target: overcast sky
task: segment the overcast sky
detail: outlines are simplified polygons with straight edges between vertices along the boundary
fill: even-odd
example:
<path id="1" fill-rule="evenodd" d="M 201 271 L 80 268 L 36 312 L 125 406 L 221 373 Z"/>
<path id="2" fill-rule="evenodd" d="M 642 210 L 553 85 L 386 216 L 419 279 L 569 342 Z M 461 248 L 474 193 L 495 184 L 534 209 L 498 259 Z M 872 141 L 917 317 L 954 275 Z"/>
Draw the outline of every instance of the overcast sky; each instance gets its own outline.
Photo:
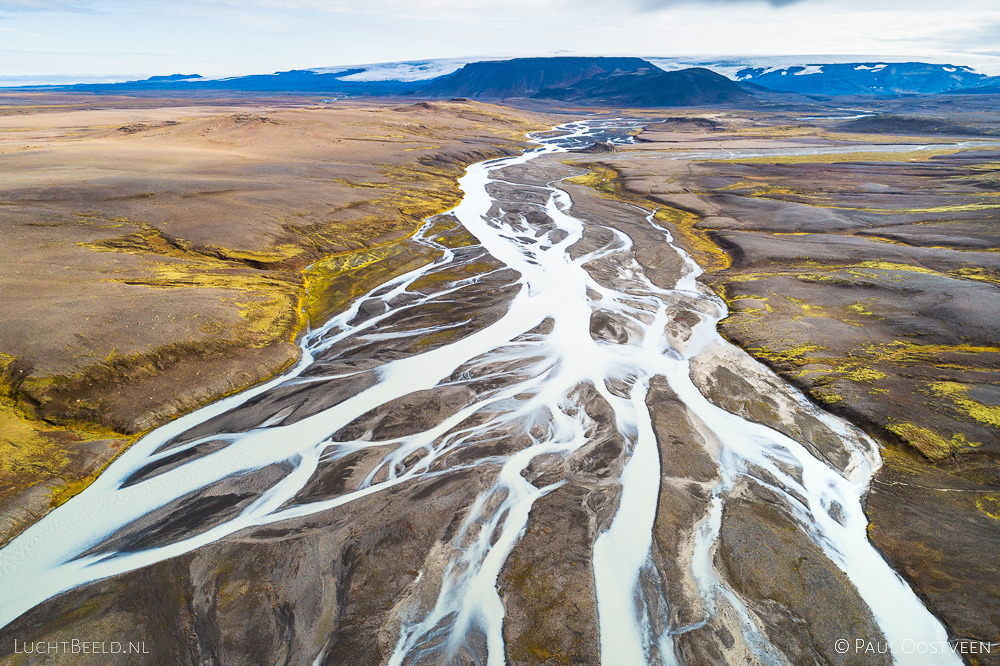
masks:
<path id="1" fill-rule="evenodd" d="M 0 0 L 0 82 L 33 82 L 68 79 L 115 80 L 173 73 L 195 73 L 212 76 L 264 73 L 290 69 L 430 58 L 557 53 L 654 56 L 827 54 L 898 55 L 982 66 L 994 58 L 1000 63 L 1000 0 L 463 0 L 89 0 Z M 1000 73 L 995 64 L 986 71 Z"/>

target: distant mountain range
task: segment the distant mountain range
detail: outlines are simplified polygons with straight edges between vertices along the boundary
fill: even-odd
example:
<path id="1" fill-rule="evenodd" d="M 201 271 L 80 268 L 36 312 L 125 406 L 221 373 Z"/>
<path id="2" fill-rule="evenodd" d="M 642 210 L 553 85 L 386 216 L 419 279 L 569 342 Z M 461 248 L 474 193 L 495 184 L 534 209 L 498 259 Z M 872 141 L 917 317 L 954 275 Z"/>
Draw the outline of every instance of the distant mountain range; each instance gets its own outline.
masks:
<path id="1" fill-rule="evenodd" d="M 215 91 L 223 92 L 373 95 L 400 94 L 413 91 L 421 85 L 409 81 L 389 80 L 356 81 L 349 78 L 354 75 L 364 73 L 363 69 L 345 69 L 335 72 L 328 72 L 320 70 L 293 70 L 264 75 L 253 75 L 219 79 L 213 79 L 184 75 L 155 76 L 148 79 L 118 83 L 78 84 L 66 86 L 45 86 L 51 88 L 98 94 L 163 93 L 195 93 Z"/>
<path id="2" fill-rule="evenodd" d="M 462 97 L 488 100 L 521 99 L 556 100 L 566 103 L 597 103 L 631 107 L 684 106 L 723 103 L 749 99 L 752 95 L 731 80 L 702 67 L 667 72 L 641 58 L 582 57 L 551 57 L 472 62 L 450 73 L 421 80 L 406 76 L 407 70 L 389 68 L 388 74 L 399 78 L 376 78 L 363 68 L 336 70 L 301 70 L 214 80 L 192 75 L 177 74 L 114 84 L 85 84 L 63 87 L 80 92 L 126 94 L 198 93 L 211 91 L 353 95 L 387 95 L 441 98 Z"/>
<path id="3" fill-rule="evenodd" d="M 972 88 L 982 85 L 988 78 L 967 67 L 914 62 L 896 63 L 845 63 L 802 65 L 778 69 L 749 67 L 737 72 L 736 77 L 738 81 L 750 81 L 771 90 L 809 94 L 834 95 L 888 95 L 922 93 L 931 94 Z"/>
<path id="4" fill-rule="evenodd" d="M 1000 77 L 991 78 L 968 67 L 914 62 L 876 62 L 799 64 L 777 63 L 778 59 L 698 61 L 660 58 L 650 60 L 628 57 L 543 57 L 467 62 L 457 60 L 392 63 L 341 68 L 308 69 L 210 80 L 194 74 L 176 74 L 120 83 L 49 86 L 45 88 L 102 94 L 138 94 L 275 93 L 341 96 L 409 96 L 425 98 L 465 97 L 488 100 L 527 99 L 556 101 L 567 104 L 602 104 L 629 107 L 670 107 L 742 102 L 774 92 L 825 96 L 925 94 L 1000 94 Z"/>

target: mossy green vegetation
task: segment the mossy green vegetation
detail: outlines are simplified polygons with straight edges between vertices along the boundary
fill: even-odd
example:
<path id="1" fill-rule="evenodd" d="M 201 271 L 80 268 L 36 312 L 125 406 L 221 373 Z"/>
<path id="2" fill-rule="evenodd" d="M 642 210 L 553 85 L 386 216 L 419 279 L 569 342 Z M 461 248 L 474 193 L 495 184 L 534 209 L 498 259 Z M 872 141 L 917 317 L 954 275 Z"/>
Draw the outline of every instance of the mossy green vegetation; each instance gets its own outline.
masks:
<path id="1" fill-rule="evenodd" d="M 811 344 L 804 344 L 782 349 L 774 349 L 764 346 L 754 347 L 747 350 L 757 358 L 774 365 L 780 365 L 794 367 L 800 367 L 810 362 L 807 354 L 825 349 L 819 345 Z"/>
<path id="2" fill-rule="evenodd" d="M 618 172 L 611 168 L 597 164 L 578 165 L 583 166 L 589 169 L 588 173 L 566 179 L 567 182 L 591 188 L 606 194 L 617 196 L 621 193 L 621 180 Z"/>
<path id="3" fill-rule="evenodd" d="M 306 296 L 304 301 L 307 320 L 311 326 L 317 326 L 346 307 L 351 301 L 394 276 L 428 263 L 434 259 L 435 253 L 422 249 L 418 251 L 399 240 L 376 248 L 330 256 L 315 263 L 305 271 Z"/>
<path id="4" fill-rule="evenodd" d="M 871 383 L 885 378 L 887 374 L 873 368 L 862 365 L 854 364 L 846 364 L 837 366 L 836 371 L 845 378 L 852 381 L 862 383 Z"/>
<path id="5" fill-rule="evenodd" d="M 745 176 L 743 179 L 723 187 L 717 188 L 714 192 L 730 192 L 748 197 L 805 203 L 817 207 L 830 208 L 835 207 L 830 199 L 824 192 L 810 192 L 806 190 L 785 185 L 776 185 L 768 183 L 765 179 L 754 176 Z M 712 195 L 713 191 L 698 193 Z"/>
<path id="6" fill-rule="evenodd" d="M 82 475 L 73 467 L 73 449 L 82 442 L 106 440 L 109 447 L 121 447 L 128 438 L 120 433 L 88 423 L 75 423 L 67 427 L 60 427 L 37 418 L 28 402 L 23 399 L 20 387 L 28 374 L 15 357 L 0 353 L 0 502 L 39 483 L 53 481 L 66 487 L 79 481 Z"/>
<path id="7" fill-rule="evenodd" d="M 0 501 L 47 478 L 59 477 L 68 466 L 70 461 L 65 446 L 61 446 L 57 440 L 45 435 L 53 431 L 40 423 L 30 421 L 7 399 L 0 401 Z"/>
<path id="8" fill-rule="evenodd" d="M 655 219 L 662 224 L 666 224 L 679 233 L 679 240 L 692 255 L 703 269 L 710 272 L 721 271 L 731 266 L 731 259 L 727 253 L 711 240 L 705 232 L 696 226 L 701 218 L 693 213 L 679 208 L 662 206 L 656 209 Z"/>
<path id="9" fill-rule="evenodd" d="M 829 319 L 856 326 L 864 319 L 880 318 L 878 299 L 869 299 L 837 307 L 809 305 L 804 299 L 764 290 L 747 292 L 747 288 L 772 276 L 798 276 L 791 267 L 788 272 L 736 274 L 724 291 L 734 314 L 722 325 L 756 358 L 786 375 L 819 402 L 852 413 L 857 409 L 870 416 L 873 410 L 864 405 L 873 399 L 897 399 L 918 406 L 930 417 L 924 421 L 896 418 L 875 426 L 930 461 L 938 462 L 977 450 L 982 446 L 982 426 L 993 428 L 1000 426 L 1000 407 L 976 399 L 974 374 L 983 374 L 986 383 L 1000 362 L 1000 347 L 980 344 L 930 344 L 904 340 L 864 345 L 865 335 L 859 335 L 857 344 L 827 346 L 810 342 L 793 323 L 808 318 Z M 866 262 L 856 265 L 858 272 L 910 268 L 887 262 Z M 737 284 L 741 291 L 735 295 L 729 293 Z"/>
<path id="10" fill-rule="evenodd" d="M 242 320 L 239 324 L 214 331 L 220 340 L 230 339 L 233 344 L 246 347 L 261 347 L 281 341 L 294 339 L 298 331 L 301 317 L 299 305 L 303 289 L 301 278 L 294 274 L 273 271 L 264 273 L 248 269 L 239 269 L 219 260 L 197 260 L 189 262 L 156 262 L 149 270 L 149 277 L 117 279 L 127 284 L 166 289 L 183 288 L 211 289 L 228 291 L 232 294 L 229 298 L 235 306 Z"/>
<path id="11" fill-rule="evenodd" d="M 976 500 L 976 505 L 977 509 L 994 520 L 1000 521 L 1000 494 L 992 493 L 985 493 L 978 496 Z"/>
<path id="12" fill-rule="evenodd" d="M 40 483 L 54 483 L 51 506 L 58 506 L 88 485 L 96 475 L 81 474 L 73 464 L 77 449 L 83 442 L 99 442 L 109 450 L 109 459 L 128 444 L 133 438 L 110 429 L 84 423 L 69 427 L 63 427 L 45 422 L 37 418 L 19 402 L 9 397 L 1 397 L 0 402 L 0 502 Z"/>
<path id="13" fill-rule="evenodd" d="M 829 389 L 815 389 L 810 391 L 810 395 L 817 399 L 818 401 L 830 405 L 836 405 L 844 402 L 844 397 L 836 393 Z"/>
<path id="14" fill-rule="evenodd" d="M 955 270 L 953 275 L 966 279 L 987 282 L 1000 286 L 1000 276 L 983 268 L 982 267 L 962 267 Z"/>
<path id="15" fill-rule="evenodd" d="M 941 275 L 940 272 L 918 265 L 884 261 L 866 261 L 844 267 L 845 270 L 872 269 L 890 271 L 910 272 Z"/>
<path id="16" fill-rule="evenodd" d="M 1000 355 L 1000 347 L 968 344 L 949 345 L 935 344 L 922 344 L 909 341 L 896 340 L 890 343 L 864 345 L 864 353 L 874 359 L 892 364 L 933 364 L 945 367 L 957 365 L 961 367 L 989 367 L 997 362 L 1000 358 L 992 355 Z M 976 357 L 981 354 L 991 355 L 981 360 Z"/>
<path id="17" fill-rule="evenodd" d="M 831 164 L 849 162 L 903 162 L 924 161 L 937 157 L 959 153 L 960 149 L 948 148 L 934 148 L 906 151 L 865 151 L 804 155 L 779 155 L 748 158 L 740 158 L 735 160 L 742 164 L 797 164 L 814 163 Z M 710 162 L 723 162 L 731 160 L 704 160 Z"/>
<path id="18" fill-rule="evenodd" d="M 907 422 L 894 422 L 887 425 L 886 429 L 916 449 L 927 458 L 932 461 L 939 461 L 952 456 L 964 449 L 977 447 L 978 443 L 968 442 L 963 434 L 959 433 L 951 435 L 948 439 L 932 430 Z"/>
<path id="19" fill-rule="evenodd" d="M 301 279 L 294 272 L 262 268 L 271 264 L 278 264 L 303 253 L 303 248 L 279 244 L 272 252 L 248 252 L 218 248 L 197 248 L 186 242 L 171 237 L 159 229 L 147 224 L 135 223 L 136 230 L 115 238 L 80 244 L 92 250 L 102 252 L 119 252 L 148 258 L 145 276 L 116 277 L 108 279 L 131 285 L 168 289 L 179 288 L 202 288 L 228 291 L 244 323 L 226 330 L 215 324 L 217 330 L 209 331 L 231 339 L 234 344 L 252 347 L 261 347 L 278 341 L 293 339 L 300 325 L 299 303 L 303 289 Z"/>
<path id="20" fill-rule="evenodd" d="M 533 612 L 558 613 L 567 602 L 564 581 L 552 580 L 557 577 L 536 565 L 530 560 L 515 556 L 509 560 L 506 569 L 505 581 L 509 589 L 503 591 L 517 596 L 520 603 Z M 563 649 L 561 637 L 550 633 L 552 627 L 539 623 L 528 628 L 510 648 L 510 657 L 517 663 L 530 663 L 567 665 L 578 662 L 571 653 Z"/>
<path id="21" fill-rule="evenodd" d="M 935 382 L 929 385 L 929 389 L 935 394 L 950 399 L 955 407 L 966 416 L 987 425 L 1000 428 L 1000 406 L 990 406 L 969 397 L 970 386 L 961 383 L 944 381 L 946 382 Z"/>

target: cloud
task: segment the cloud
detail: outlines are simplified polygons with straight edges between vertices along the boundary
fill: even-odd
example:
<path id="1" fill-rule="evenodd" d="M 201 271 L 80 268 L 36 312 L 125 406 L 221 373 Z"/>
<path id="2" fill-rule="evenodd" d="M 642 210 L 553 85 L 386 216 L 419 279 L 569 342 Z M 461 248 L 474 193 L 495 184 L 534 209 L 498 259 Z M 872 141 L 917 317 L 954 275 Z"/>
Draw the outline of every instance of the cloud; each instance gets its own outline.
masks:
<path id="1" fill-rule="evenodd" d="M 446 15 L 462 14 L 467 12 L 475 14 L 497 8 L 495 0 L 467 0 L 460 2 L 453 0 L 369 0 L 363 4 L 350 0 L 135 0 L 131 2 L 120 0 L 0 0 L 0 13 L 13 13 L 42 11 L 95 12 L 97 6 L 110 7 L 115 5 L 124 6 L 139 4 L 164 8 L 188 9 L 218 7 L 243 8 L 255 7 L 285 11 L 311 11 L 343 14 L 348 13 L 380 14 L 385 13 L 409 13 L 420 15 L 428 12 Z M 655 10 L 682 5 L 765 4 L 777 7 L 808 1 L 804 0 L 631 0 L 632 5 L 642 10 Z M 537 10 L 540 5 L 557 6 L 562 9 L 571 7 L 572 3 L 562 0 L 548 0 L 540 3 L 535 0 L 509 0 L 503 5 Z"/>
<path id="2" fill-rule="evenodd" d="M 362 4 L 355 0 L 0 0 L 0 15 L 9 14 L 50 11 L 71 13 L 78 12 L 101 14 L 112 14 L 120 10 L 141 7 L 145 10 L 176 14 L 217 11 L 230 12 L 236 15 L 255 10 L 286 12 L 314 12 L 324 14 L 346 14 L 396 17 L 445 18 L 468 16 L 481 17 L 483 13 L 497 10 L 505 14 L 529 12 L 540 9 L 572 9 L 572 0 L 509 0 L 499 5 L 493 0 L 368 0 Z"/>
<path id="3" fill-rule="evenodd" d="M 94 13 L 93 8 L 86 6 L 92 3 L 62 0 L 0 0 L 0 13 L 6 13 L 10 14 L 15 13 L 41 11 L 61 11 Z"/>
<path id="4" fill-rule="evenodd" d="M 0 32 L 8 33 L 13 34 L 18 34 L 27 36 L 38 37 L 43 36 L 38 33 L 21 30 L 13 28 L 5 27 L 0 26 Z"/>
<path id="5" fill-rule="evenodd" d="M 770 5 L 774 7 L 782 7 L 803 2 L 807 2 L 809 0 L 642 0 L 640 5 L 645 8 L 653 10 L 682 5 L 708 5 L 731 4 L 748 4 L 753 3 Z"/>

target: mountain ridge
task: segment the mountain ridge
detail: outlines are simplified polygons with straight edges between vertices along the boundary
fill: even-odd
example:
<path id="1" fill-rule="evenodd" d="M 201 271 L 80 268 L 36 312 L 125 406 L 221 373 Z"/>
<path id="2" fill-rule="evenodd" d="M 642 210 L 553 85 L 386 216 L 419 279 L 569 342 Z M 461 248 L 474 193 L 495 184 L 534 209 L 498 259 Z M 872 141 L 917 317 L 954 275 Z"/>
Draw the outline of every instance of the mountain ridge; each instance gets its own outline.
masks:
<path id="1" fill-rule="evenodd" d="M 938 94 L 979 85 L 988 78 L 966 66 L 942 65 L 918 62 L 889 63 L 888 62 L 824 63 L 793 66 L 779 69 L 747 68 L 735 73 L 739 82 L 751 82 L 775 91 L 843 96 L 856 95 Z"/>
<path id="2" fill-rule="evenodd" d="M 670 106 L 747 100 L 755 94 L 763 100 L 770 93 L 830 96 L 894 96 L 912 94 L 1000 94 L 1000 77 L 990 77 L 965 66 L 911 62 L 823 62 L 789 65 L 790 59 L 744 59 L 704 60 L 704 66 L 685 66 L 696 61 L 664 58 L 553 56 L 465 62 L 461 59 L 438 61 L 421 61 L 293 70 L 216 79 L 184 74 L 159 75 L 140 80 L 111 83 L 23 86 L 17 89 L 66 91 L 96 94 L 177 94 L 208 95 L 226 93 L 249 95 L 256 93 L 346 96 L 451 97 L 499 100 L 513 98 L 558 100 L 568 103 L 611 103 L 628 106 Z M 674 88 L 682 79 L 695 88 L 685 93 Z M 681 78 L 660 76 L 687 71 Z M 641 90 L 640 85 L 652 86 L 654 90 Z"/>
<path id="3" fill-rule="evenodd" d="M 544 89 L 532 96 L 536 99 L 547 99 L 580 103 L 603 103 L 616 106 L 645 107 L 698 106 L 751 100 L 753 95 L 731 80 L 704 68 L 691 68 L 669 72 L 654 68 L 593 77 L 569 86 Z"/>

